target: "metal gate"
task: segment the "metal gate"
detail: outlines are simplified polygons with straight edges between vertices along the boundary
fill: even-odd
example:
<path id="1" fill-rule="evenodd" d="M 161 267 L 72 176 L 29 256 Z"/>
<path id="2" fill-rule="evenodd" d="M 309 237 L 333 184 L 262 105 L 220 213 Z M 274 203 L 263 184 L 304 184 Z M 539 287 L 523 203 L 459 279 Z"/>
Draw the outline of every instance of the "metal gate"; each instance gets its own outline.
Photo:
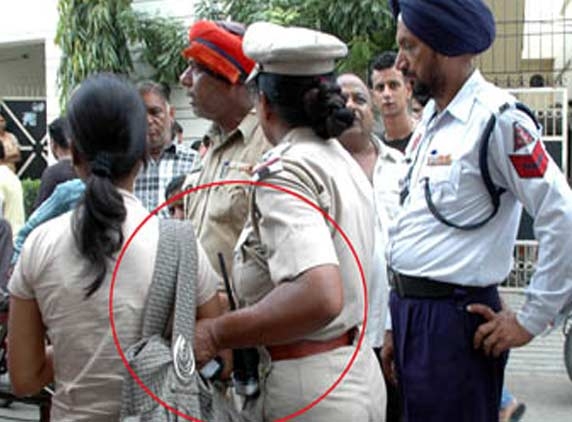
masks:
<path id="1" fill-rule="evenodd" d="M 20 145 L 21 157 L 20 161 L 16 166 L 18 175 L 20 179 L 29 178 L 35 179 L 40 178 L 42 173 L 46 166 L 47 160 L 47 150 L 48 140 L 46 118 L 46 99 L 41 97 L 5 97 L 0 102 L 0 107 L 4 110 L 7 117 L 7 130 L 15 135 Z"/>
<path id="2" fill-rule="evenodd" d="M 515 96 L 534 111 L 535 115 L 542 126 L 543 141 L 547 151 L 565 174 L 569 176 L 569 147 L 568 102 L 567 90 L 563 88 L 521 88 L 508 90 Z M 509 276 L 502 285 L 509 290 L 523 290 L 528 284 L 535 270 L 538 254 L 538 243 L 534 236 L 532 225 L 534 220 L 524 210 L 513 255 L 514 259 L 513 268 Z"/>

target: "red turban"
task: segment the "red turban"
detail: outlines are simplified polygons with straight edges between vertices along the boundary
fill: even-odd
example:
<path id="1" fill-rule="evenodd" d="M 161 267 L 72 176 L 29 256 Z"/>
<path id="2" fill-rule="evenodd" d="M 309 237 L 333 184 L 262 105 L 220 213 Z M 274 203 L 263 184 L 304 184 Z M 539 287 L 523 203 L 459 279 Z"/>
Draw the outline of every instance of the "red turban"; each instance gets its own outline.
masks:
<path id="1" fill-rule="evenodd" d="M 231 29 L 238 25 L 224 22 L 220 24 L 210 21 L 203 20 L 197 22 L 189 28 L 189 39 L 190 45 L 183 52 L 183 56 L 187 59 L 192 59 L 212 71 L 222 76 L 232 84 L 241 83 L 245 80 L 254 67 L 255 62 L 244 55 L 242 48 L 242 35 Z"/>

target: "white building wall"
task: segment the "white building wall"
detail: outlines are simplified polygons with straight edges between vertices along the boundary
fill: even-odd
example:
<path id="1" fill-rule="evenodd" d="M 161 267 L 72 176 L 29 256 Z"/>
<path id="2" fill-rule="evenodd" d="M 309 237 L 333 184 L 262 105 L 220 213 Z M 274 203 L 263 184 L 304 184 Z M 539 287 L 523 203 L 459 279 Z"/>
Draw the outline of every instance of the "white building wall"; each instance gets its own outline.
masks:
<path id="1" fill-rule="evenodd" d="M 45 97 L 45 88 L 44 43 L 37 40 L 35 44 L 21 43 L 0 46 L 0 98 L 13 97 Z"/>
<path id="2" fill-rule="evenodd" d="M 58 99 L 57 76 L 61 51 L 54 42 L 58 21 L 57 0 L 18 0 L 9 2 L 9 7 L 1 6 L 2 23 L 0 27 L 0 57 L 3 52 L 11 52 L 13 48 L 17 50 L 34 49 L 43 48 L 43 54 L 30 55 L 30 59 L 7 63 L 4 67 L 0 61 L 0 96 L 14 96 L 15 92 L 1 87 L 27 86 L 26 90 L 17 91 L 46 97 L 47 104 L 48 122 L 58 116 L 60 112 Z M 193 22 L 193 0 L 133 0 L 133 8 L 144 12 L 181 19 L 187 26 Z M 185 138 L 190 139 L 203 136 L 209 123 L 193 115 L 183 90 L 177 84 L 172 87 L 172 102 L 176 109 L 176 117 L 183 126 Z M 1 0 L 3 4 L 9 0 Z M 41 64 L 43 57 L 45 64 Z"/>
<path id="3" fill-rule="evenodd" d="M 42 58 L 47 64 L 59 61 L 59 51 L 54 42 L 58 18 L 57 7 L 57 0 L 21 0 L 13 1 L 1 0 L 5 3 L 9 3 L 8 7 L 4 4 L 1 8 L 2 23 L 0 29 L 0 49 L 6 50 L 19 49 L 23 52 L 27 50 L 37 48 L 29 45 L 43 46 L 43 53 L 30 55 L 30 59 L 15 62 L 14 66 L 1 66 L 2 74 L 0 78 L 0 95 L 9 96 L 18 93 L 22 95 L 30 95 L 39 94 L 47 99 L 48 122 L 59 114 L 59 108 L 57 103 L 55 71 L 49 66 L 43 67 Z M 12 87 L 5 87 L 6 83 Z"/>

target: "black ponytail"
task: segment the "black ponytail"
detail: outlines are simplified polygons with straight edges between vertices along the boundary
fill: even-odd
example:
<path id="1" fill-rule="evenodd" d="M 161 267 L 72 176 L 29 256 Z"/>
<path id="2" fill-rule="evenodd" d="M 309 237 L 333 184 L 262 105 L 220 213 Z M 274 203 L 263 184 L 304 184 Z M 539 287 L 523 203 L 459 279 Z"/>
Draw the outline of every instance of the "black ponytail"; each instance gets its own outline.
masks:
<path id="1" fill-rule="evenodd" d="M 121 249 L 124 239 L 122 228 L 127 212 L 121 195 L 113 183 L 128 175 L 145 158 L 146 144 L 146 111 L 140 96 L 135 88 L 127 81 L 117 76 L 109 74 L 100 74 L 91 77 L 83 82 L 71 98 L 66 115 L 68 128 L 72 142 L 72 147 L 81 160 L 87 162 L 91 174 L 87 177 L 85 192 L 82 200 L 74 212 L 72 226 L 75 242 L 81 254 L 90 264 L 89 271 L 96 276 L 86 288 L 86 298 L 96 292 L 101 285 L 109 268 L 108 262 Z"/>
<path id="2" fill-rule="evenodd" d="M 345 107 L 346 101 L 342 95 L 340 87 L 333 82 L 321 81 L 318 86 L 307 91 L 303 98 L 304 109 L 311 122 L 311 126 L 317 135 L 325 139 L 336 137 L 353 125 L 354 117 L 353 112 Z"/>
<path id="3" fill-rule="evenodd" d="M 335 83 L 334 74 L 315 76 L 296 76 L 261 73 L 257 78 L 258 89 L 263 92 L 268 100 L 270 105 L 283 120 L 292 127 L 308 126 L 312 128 L 317 135 L 323 139 L 327 139 L 338 136 L 345 130 L 352 126 L 354 117 L 353 112 L 345 107 L 346 102 L 339 86 Z"/>
<path id="4" fill-rule="evenodd" d="M 109 178 L 92 175 L 86 183 L 86 188 L 82 204 L 78 207 L 74 214 L 73 225 L 74 238 L 81 253 L 90 263 L 92 269 L 95 273 L 95 278 L 86 288 L 86 298 L 94 293 L 101 285 L 108 270 L 106 260 L 110 258 L 121 249 L 124 240 L 121 228 L 126 216 L 126 211 L 122 196 L 116 189 Z"/>

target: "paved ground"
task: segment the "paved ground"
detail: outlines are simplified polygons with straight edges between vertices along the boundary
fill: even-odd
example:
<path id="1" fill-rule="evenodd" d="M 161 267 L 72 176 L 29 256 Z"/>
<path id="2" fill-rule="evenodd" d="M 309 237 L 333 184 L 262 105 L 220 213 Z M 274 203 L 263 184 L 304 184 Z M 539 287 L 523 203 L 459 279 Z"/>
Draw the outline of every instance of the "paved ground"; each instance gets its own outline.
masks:
<path id="1" fill-rule="evenodd" d="M 13 403 L 9 408 L 5 409 L 4 408 L 0 409 L 0 421 L 39 421 L 39 415 L 38 411 L 36 407 L 23 404 L 19 403 Z"/>
<path id="2" fill-rule="evenodd" d="M 528 374 L 513 373 L 509 372 L 507 375 L 507 384 L 509 388 L 516 397 L 527 405 L 527 410 L 524 417 L 522 418 L 522 422 L 572 422 L 572 383 L 566 375 Z"/>
<path id="3" fill-rule="evenodd" d="M 563 357 L 563 348 L 564 338 L 560 329 L 556 329 L 547 335 L 538 337 L 525 347 L 512 350 L 507 368 L 507 384 L 509 388 L 516 397 L 527 405 L 527 410 L 522 422 L 572 422 L 572 382 L 566 374 Z M 507 303 L 514 309 L 518 309 L 524 298 L 522 294 L 505 292 L 503 296 Z"/>

